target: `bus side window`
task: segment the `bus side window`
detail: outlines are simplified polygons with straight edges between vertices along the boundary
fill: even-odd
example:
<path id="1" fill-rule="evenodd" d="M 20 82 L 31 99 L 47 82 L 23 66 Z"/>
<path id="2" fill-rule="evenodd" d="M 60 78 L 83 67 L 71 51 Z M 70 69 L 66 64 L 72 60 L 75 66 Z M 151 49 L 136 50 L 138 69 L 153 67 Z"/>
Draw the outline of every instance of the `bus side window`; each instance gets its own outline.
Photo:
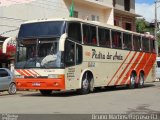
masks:
<path id="1" fill-rule="evenodd" d="M 77 44 L 76 47 L 76 65 L 83 63 L 82 62 L 83 57 L 82 56 L 82 46 Z"/>
<path id="2" fill-rule="evenodd" d="M 110 30 L 108 29 L 103 28 L 99 28 L 98 31 L 99 41 L 99 45 L 102 46 L 106 47 L 110 47 Z"/>
<path id="3" fill-rule="evenodd" d="M 141 37 L 137 35 L 133 35 L 133 50 L 138 51 L 142 51 L 141 44 Z"/>
<path id="4" fill-rule="evenodd" d="M 86 44 L 88 43 L 89 39 L 89 26 L 84 24 L 83 25 L 83 43 Z"/>
<path id="5" fill-rule="evenodd" d="M 112 31 L 112 47 L 115 48 L 121 49 L 122 47 L 121 34 L 121 32 L 116 31 Z"/>
<path id="6" fill-rule="evenodd" d="M 74 22 L 72 23 L 73 22 L 69 23 L 68 32 L 68 37 L 72 40 L 77 41 L 81 43 L 82 42 L 81 31 L 81 24 L 79 23 Z"/>
<path id="7" fill-rule="evenodd" d="M 123 35 L 123 49 L 127 50 L 131 50 L 132 48 L 132 39 L 131 34 L 125 33 Z"/>
<path id="8" fill-rule="evenodd" d="M 97 45 L 97 40 L 96 31 L 96 27 L 95 26 L 87 25 L 83 24 L 83 43 L 86 44 L 93 45 Z"/>
<path id="9" fill-rule="evenodd" d="M 155 47 L 155 40 L 154 39 L 150 39 L 150 44 L 151 52 L 154 53 L 156 52 Z"/>
<path id="10" fill-rule="evenodd" d="M 142 45 L 143 47 L 142 48 L 144 52 L 149 52 L 150 51 L 149 42 L 149 38 L 145 37 L 142 37 Z"/>
<path id="11" fill-rule="evenodd" d="M 67 40 L 65 43 L 65 61 L 66 67 L 73 66 L 75 65 L 75 43 L 71 42 Z"/>

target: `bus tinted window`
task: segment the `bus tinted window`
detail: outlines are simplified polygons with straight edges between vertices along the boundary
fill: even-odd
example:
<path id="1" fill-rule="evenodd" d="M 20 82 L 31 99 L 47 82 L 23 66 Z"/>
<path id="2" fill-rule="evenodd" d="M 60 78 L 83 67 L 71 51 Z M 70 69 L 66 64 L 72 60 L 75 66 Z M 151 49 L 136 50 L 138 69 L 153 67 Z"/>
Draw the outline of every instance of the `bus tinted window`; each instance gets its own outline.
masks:
<path id="1" fill-rule="evenodd" d="M 82 63 L 82 46 L 77 44 L 76 47 L 76 63 L 77 65 Z"/>
<path id="2" fill-rule="evenodd" d="M 81 37 L 81 24 L 79 23 L 69 23 L 68 32 L 68 37 L 73 40 L 76 41 L 77 41 L 81 42 L 82 38 Z"/>
<path id="3" fill-rule="evenodd" d="M 65 31 L 65 22 L 63 21 L 54 21 L 52 22 L 40 22 L 34 23 L 22 24 L 20 28 L 19 34 L 18 35 L 18 39 L 34 38 L 54 37 L 58 37 L 62 35 Z"/>
<path id="4" fill-rule="evenodd" d="M 137 51 L 141 51 L 142 50 L 141 47 L 141 37 L 137 35 L 133 35 L 133 50 Z"/>
<path id="5" fill-rule="evenodd" d="M 153 38 L 152 40 L 151 38 L 150 43 L 151 52 L 155 53 L 156 52 L 155 49 L 155 42 Z"/>
<path id="6" fill-rule="evenodd" d="M 123 36 L 123 49 L 132 50 L 132 38 L 131 34 L 124 33 Z"/>
<path id="7" fill-rule="evenodd" d="M 97 45 L 97 41 L 96 32 L 96 27 L 87 25 L 83 25 L 83 40 L 84 44 L 86 44 Z"/>
<path id="8" fill-rule="evenodd" d="M 149 43 L 149 38 L 143 37 L 142 38 L 142 44 L 143 48 L 142 46 L 143 50 L 143 51 L 148 52 L 150 52 Z"/>
<path id="9" fill-rule="evenodd" d="M 108 29 L 99 28 L 98 31 L 99 41 L 99 45 L 102 46 L 110 47 L 110 30 Z"/>
<path id="10" fill-rule="evenodd" d="M 115 31 L 110 32 L 112 33 L 112 47 L 115 48 L 120 48 L 121 50 L 122 46 L 121 36 L 121 32 Z"/>
<path id="11" fill-rule="evenodd" d="M 71 42 L 67 40 L 65 44 L 65 61 L 66 67 L 72 66 L 75 65 L 75 43 Z"/>

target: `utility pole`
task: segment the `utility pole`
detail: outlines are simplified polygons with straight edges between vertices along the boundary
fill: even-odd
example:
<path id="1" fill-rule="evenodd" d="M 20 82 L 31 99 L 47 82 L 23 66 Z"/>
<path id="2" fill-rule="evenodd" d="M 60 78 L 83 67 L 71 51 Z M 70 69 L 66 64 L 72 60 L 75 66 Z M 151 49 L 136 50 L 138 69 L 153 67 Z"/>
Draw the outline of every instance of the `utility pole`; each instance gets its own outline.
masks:
<path id="1" fill-rule="evenodd" d="M 158 48 L 157 34 L 158 28 L 157 23 L 158 25 L 157 14 L 157 3 L 160 2 L 160 0 L 155 0 L 155 38 L 156 42 L 155 40 L 156 44 L 156 51 L 158 56 L 158 51 L 159 53 Z"/>

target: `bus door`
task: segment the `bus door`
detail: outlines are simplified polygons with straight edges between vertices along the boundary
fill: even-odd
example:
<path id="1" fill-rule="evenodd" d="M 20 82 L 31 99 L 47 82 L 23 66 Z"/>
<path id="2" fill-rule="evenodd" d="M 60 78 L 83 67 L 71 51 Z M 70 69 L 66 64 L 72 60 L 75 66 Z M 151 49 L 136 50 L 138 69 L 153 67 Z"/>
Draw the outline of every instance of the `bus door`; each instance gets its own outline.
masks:
<path id="1" fill-rule="evenodd" d="M 82 62 L 82 46 L 80 44 L 76 44 L 76 43 L 69 40 L 66 40 L 65 45 L 65 59 L 66 75 L 66 86 L 69 90 L 69 88 L 73 89 L 78 87 L 79 86 L 78 82 L 79 83 L 80 72 L 80 68 L 79 66 Z"/>

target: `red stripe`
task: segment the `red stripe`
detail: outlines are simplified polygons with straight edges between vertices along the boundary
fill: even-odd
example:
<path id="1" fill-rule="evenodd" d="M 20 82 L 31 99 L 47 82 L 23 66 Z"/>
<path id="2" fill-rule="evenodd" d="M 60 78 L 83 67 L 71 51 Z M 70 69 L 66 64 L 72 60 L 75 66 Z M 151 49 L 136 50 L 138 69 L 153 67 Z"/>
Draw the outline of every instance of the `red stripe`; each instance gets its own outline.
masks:
<path id="1" fill-rule="evenodd" d="M 125 62 L 129 56 L 131 52 L 132 51 L 130 51 L 125 59 L 116 72 L 113 76 L 111 80 L 109 81 L 108 85 L 112 82 L 113 78 L 114 78 L 121 68 L 122 66 Z"/>
<path id="2" fill-rule="evenodd" d="M 154 63 L 155 63 L 156 59 L 156 54 L 152 54 L 150 59 L 144 68 L 145 73 L 146 77 L 148 76 L 152 68 Z"/>
<path id="3" fill-rule="evenodd" d="M 129 64 L 128 62 L 127 65 L 117 80 L 114 84 L 115 85 L 117 85 L 119 81 L 122 77 L 124 73 L 125 73 L 129 66 L 132 62 L 134 58 L 137 53 L 138 52 L 135 52 L 132 57 L 130 61 L 129 60 Z"/>
<path id="4" fill-rule="evenodd" d="M 17 72 L 24 76 L 26 76 L 26 73 L 25 75 L 22 71 L 21 73 L 21 70 L 16 70 Z"/>
<path id="5" fill-rule="evenodd" d="M 130 77 L 130 75 L 131 71 L 135 69 L 136 66 L 141 58 L 143 54 L 144 53 L 140 53 L 132 65 L 130 69 L 126 74 L 127 75 L 124 75 L 128 77 L 125 77 L 121 83 L 120 84 L 122 85 L 126 83 L 128 78 Z"/>
<path id="6" fill-rule="evenodd" d="M 26 71 L 28 70 L 23 70 L 24 73 L 28 75 L 26 76 L 32 76 Z"/>
<path id="7" fill-rule="evenodd" d="M 38 76 L 42 76 L 34 70 L 31 71 L 35 72 Z"/>
<path id="8" fill-rule="evenodd" d="M 35 76 L 34 75 L 30 70 L 27 70 L 28 74 L 29 72 L 31 76 Z"/>

